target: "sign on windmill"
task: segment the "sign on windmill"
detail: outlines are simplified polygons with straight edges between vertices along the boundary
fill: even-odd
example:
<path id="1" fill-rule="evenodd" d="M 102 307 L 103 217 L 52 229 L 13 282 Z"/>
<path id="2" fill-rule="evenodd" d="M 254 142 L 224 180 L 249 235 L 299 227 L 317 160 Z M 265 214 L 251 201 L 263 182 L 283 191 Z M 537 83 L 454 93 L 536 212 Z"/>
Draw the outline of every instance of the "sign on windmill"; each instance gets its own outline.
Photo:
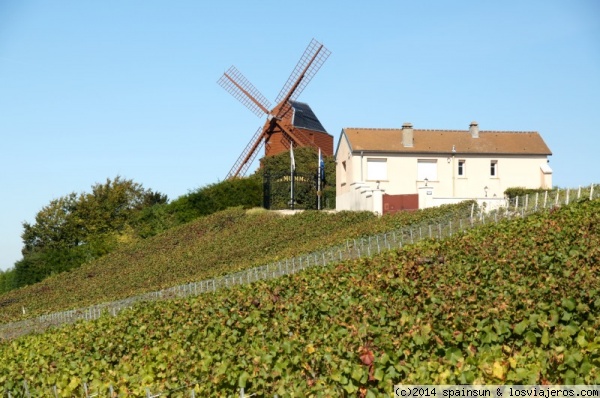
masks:
<path id="1" fill-rule="evenodd" d="M 289 146 L 321 148 L 325 155 L 333 155 L 333 137 L 326 131 L 309 106 L 296 100 L 329 56 L 331 52 L 317 41 L 313 39 L 310 43 L 275 100 L 276 104 L 273 108 L 269 101 L 233 66 L 228 69 L 218 81 L 221 86 L 259 117 L 267 116 L 265 124 L 257 129 L 249 142 L 243 150 L 226 177 L 228 179 L 245 175 L 262 146 L 266 157 L 291 150 Z"/>

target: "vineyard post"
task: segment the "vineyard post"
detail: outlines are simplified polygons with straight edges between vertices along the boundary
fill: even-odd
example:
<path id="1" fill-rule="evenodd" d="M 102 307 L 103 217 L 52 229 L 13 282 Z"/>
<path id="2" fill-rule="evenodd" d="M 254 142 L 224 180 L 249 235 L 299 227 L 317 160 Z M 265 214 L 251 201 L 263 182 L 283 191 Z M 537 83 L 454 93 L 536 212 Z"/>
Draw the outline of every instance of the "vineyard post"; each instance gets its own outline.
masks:
<path id="1" fill-rule="evenodd" d="M 53 391 L 54 397 L 57 398 L 58 398 L 57 386 L 55 384 L 52 389 Z M 111 396 L 112 398 L 112 393 Z"/>
<path id="2" fill-rule="evenodd" d="M 577 199 L 580 199 L 581 193 L 581 185 L 579 185 L 578 190 Z"/>
<path id="3" fill-rule="evenodd" d="M 546 208 L 547 206 L 548 190 L 545 191 L 544 199 L 544 203 L 543 207 Z"/>
<path id="4" fill-rule="evenodd" d="M 452 236 L 453 235 L 452 226 L 452 222 L 453 221 L 449 220 L 449 236 Z"/>
<path id="5" fill-rule="evenodd" d="M 539 192 L 536 192 L 535 203 L 535 207 L 534 211 L 537 211 L 538 207 L 539 196 Z"/>
<path id="6" fill-rule="evenodd" d="M 559 202 L 560 189 L 557 189 L 555 199 L 555 206 L 557 206 Z"/>
<path id="7" fill-rule="evenodd" d="M 526 212 L 528 208 L 528 204 L 529 200 L 528 199 L 529 195 L 526 195 L 525 197 L 525 201 L 524 208 Z"/>
<path id="8" fill-rule="evenodd" d="M 23 383 L 25 394 L 26 397 L 31 398 L 31 397 L 28 386 L 26 380 L 23 380 Z"/>
<path id="9" fill-rule="evenodd" d="M 517 211 L 518 209 L 519 200 L 519 196 L 517 195 L 515 199 L 515 206 L 514 210 Z"/>
<path id="10" fill-rule="evenodd" d="M 441 223 L 438 224 L 439 239 L 442 239 L 442 232 Z"/>
<path id="11" fill-rule="evenodd" d="M 567 188 L 567 192 L 565 202 L 566 205 L 570 204 L 569 203 L 570 190 L 571 189 Z"/>
<path id="12" fill-rule="evenodd" d="M 590 198 L 588 199 L 592 200 L 593 198 L 593 191 L 594 185 L 592 182 L 590 189 Z"/>
<path id="13" fill-rule="evenodd" d="M 432 233 L 431 224 L 428 225 L 429 234 L 429 238 L 432 238 Z"/>

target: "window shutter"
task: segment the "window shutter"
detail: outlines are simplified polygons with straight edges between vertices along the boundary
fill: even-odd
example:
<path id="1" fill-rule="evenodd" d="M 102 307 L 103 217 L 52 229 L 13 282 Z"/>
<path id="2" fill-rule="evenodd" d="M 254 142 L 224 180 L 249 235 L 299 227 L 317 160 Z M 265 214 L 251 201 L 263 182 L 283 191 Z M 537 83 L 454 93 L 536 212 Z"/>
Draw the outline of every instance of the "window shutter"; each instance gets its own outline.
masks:
<path id="1" fill-rule="evenodd" d="M 387 159 L 367 159 L 367 179 L 373 181 L 387 181 Z"/>
<path id="2" fill-rule="evenodd" d="M 428 181 L 437 181 L 437 160 L 418 160 L 418 172 L 417 181 L 424 181 L 426 177 Z"/>

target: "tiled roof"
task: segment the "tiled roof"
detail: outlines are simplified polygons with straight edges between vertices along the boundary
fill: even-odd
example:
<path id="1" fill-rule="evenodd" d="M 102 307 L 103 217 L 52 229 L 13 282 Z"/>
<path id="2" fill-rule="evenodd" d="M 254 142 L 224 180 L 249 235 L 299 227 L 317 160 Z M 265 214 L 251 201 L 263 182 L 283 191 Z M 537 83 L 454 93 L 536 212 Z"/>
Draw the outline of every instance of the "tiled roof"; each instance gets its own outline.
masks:
<path id="1" fill-rule="evenodd" d="M 404 147 L 402 141 L 402 129 L 349 128 L 344 128 L 343 132 L 347 137 L 353 152 L 360 151 L 385 152 L 419 153 L 451 153 L 454 147 L 456 153 L 477 154 L 552 155 L 552 153 L 538 132 L 530 131 L 526 132 L 514 131 L 479 131 L 479 138 L 473 138 L 469 130 L 430 130 L 414 129 L 414 139 L 412 147 Z"/>
<path id="2" fill-rule="evenodd" d="M 293 108 L 293 117 L 292 122 L 294 127 L 296 127 L 314 131 L 326 132 L 325 128 L 322 125 L 308 104 L 300 102 L 294 101 L 290 101 Z"/>

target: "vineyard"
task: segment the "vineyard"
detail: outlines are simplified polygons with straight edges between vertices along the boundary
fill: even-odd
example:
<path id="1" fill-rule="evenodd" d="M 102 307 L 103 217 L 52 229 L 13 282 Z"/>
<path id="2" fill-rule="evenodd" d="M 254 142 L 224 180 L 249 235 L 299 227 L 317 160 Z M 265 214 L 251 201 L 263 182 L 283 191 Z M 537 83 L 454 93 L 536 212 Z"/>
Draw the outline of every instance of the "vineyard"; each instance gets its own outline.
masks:
<path id="1" fill-rule="evenodd" d="M 211 278 L 340 244 L 349 239 L 381 232 L 420 222 L 439 220 L 450 220 L 467 217 L 471 210 L 472 203 L 466 202 L 458 205 L 447 206 L 410 213 L 400 213 L 379 218 L 368 212 L 343 212 L 335 214 L 309 211 L 291 216 L 282 216 L 277 213 L 258 210 L 251 211 L 235 208 L 210 215 L 118 250 L 69 272 L 56 275 L 36 284 L 19 289 L 0 296 L 0 324 L 47 313 L 102 303 L 167 288 L 176 285 Z"/>
<path id="2" fill-rule="evenodd" d="M 193 298 L 146 303 L 124 311 L 117 317 L 106 315 L 95 321 L 80 323 L 0 344 L 0 394 L 20 390 L 25 384 L 32 396 L 81 396 L 84 388 L 106 397 L 110 386 L 120 396 L 147 396 L 148 391 L 171 391 L 168 396 L 229 396 L 235 396 L 240 388 L 257 396 L 390 396 L 393 383 L 422 384 L 599 384 L 600 373 L 600 201 L 583 200 L 570 205 L 469 230 L 445 240 L 429 240 L 369 258 L 310 268 L 297 274 L 209 293 Z M 313 214 L 283 220 L 306 232 L 306 236 L 325 246 L 348 236 L 379 232 L 414 217 L 441 217 L 442 209 L 431 213 L 421 212 L 376 220 L 361 213 L 342 217 L 355 217 L 337 237 L 334 228 L 322 234 L 315 222 L 325 215 Z M 251 215 L 235 210 L 213 217 L 212 229 L 199 222 L 194 225 L 197 237 L 233 230 L 246 222 L 254 226 L 257 238 L 260 224 L 274 229 L 280 219 L 269 215 Z M 142 256 L 142 249 L 121 253 L 123 266 L 135 267 L 134 255 Z M 272 253 L 253 254 L 252 264 L 270 257 Z M 178 235 L 168 235 L 158 240 L 165 245 Z M 226 264 L 222 262 L 214 273 L 225 272 Z M 287 247 L 286 255 L 305 247 Z M 282 226 L 269 237 L 284 233 Z M 179 245 L 187 244 L 180 233 Z M 236 251 L 225 243 L 224 250 Z M 234 231 L 224 236 L 234 239 Z M 185 259 L 185 248 L 178 260 Z"/>

